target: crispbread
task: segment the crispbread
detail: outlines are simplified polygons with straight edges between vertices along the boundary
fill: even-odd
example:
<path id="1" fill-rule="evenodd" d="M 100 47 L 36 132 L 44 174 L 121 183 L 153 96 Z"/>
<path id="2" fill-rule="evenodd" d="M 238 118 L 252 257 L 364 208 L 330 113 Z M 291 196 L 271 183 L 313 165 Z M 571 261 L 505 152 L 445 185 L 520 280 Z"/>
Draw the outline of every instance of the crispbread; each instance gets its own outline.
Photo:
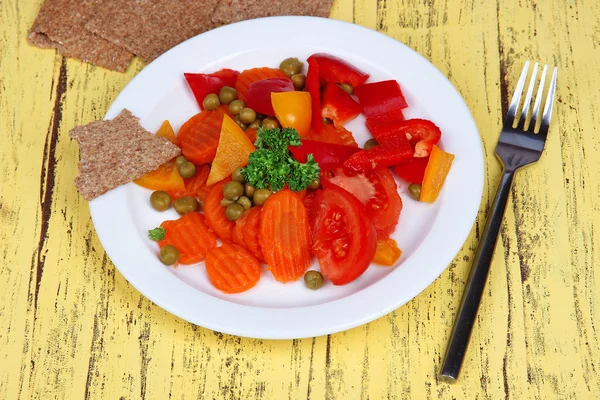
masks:
<path id="1" fill-rule="evenodd" d="M 112 70 L 125 71 L 131 60 L 132 54 L 126 50 L 111 43 L 102 38 L 87 31 L 84 27 L 89 17 L 95 13 L 101 3 L 101 0 L 89 0 L 85 1 L 73 0 L 46 0 L 42 6 L 28 36 L 29 43 L 42 48 L 56 48 L 61 54 L 95 64 Z"/>
<path id="2" fill-rule="evenodd" d="M 296 15 L 303 16 L 315 16 L 328 17 L 333 0 L 284 0 L 269 2 L 262 0 L 222 0 L 216 8 L 212 16 L 212 22 L 219 24 L 236 22 L 244 20 L 270 16 Z"/>
<path id="3" fill-rule="evenodd" d="M 126 1 L 120 0 L 105 0 L 101 9 L 87 24 L 85 28 L 117 45 L 124 47 L 147 61 L 151 61 L 172 47 L 189 38 L 211 29 L 216 26 L 211 21 L 211 15 L 219 0 L 185 0 L 171 1 L 149 0 Z"/>
<path id="4" fill-rule="evenodd" d="M 139 178 L 145 174 L 156 169 L 162 164 L 181 154 L 180 149 L 163 137 L 156 136 L 146 130 L 141 126 L 137 117 L 133 116 L 129 110 L 123 109 L 119 115 L 112 120 L 104 121 L 97 121 L 72 129 L 68 135 L 78 141 L 80 149 L 79 174 L 75 179 L 75 185 L 84 198 L 89 201 L 110 190 Z"/>

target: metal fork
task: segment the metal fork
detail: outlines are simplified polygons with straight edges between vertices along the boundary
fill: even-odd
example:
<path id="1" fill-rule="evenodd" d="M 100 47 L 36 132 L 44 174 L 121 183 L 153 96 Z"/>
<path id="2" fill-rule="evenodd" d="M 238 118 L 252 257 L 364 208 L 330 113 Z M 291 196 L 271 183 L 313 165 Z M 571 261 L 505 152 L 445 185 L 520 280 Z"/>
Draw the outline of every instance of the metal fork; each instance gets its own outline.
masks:
<path id="1" fill-rule="evenodd" d="M 502 128 L 495 152 L 503 167 L 500 184 L 478 247 L 455 322 L 439 377 L 452 382 L 457 380 L 466 351 L 489 271 L 491 262 L 515 172 L 522 167 L 538 161 L 543 151 L 550 123 L 556 87 L 557 67 L 554 68 L 547 94 L 542 116 L 540 121 L 540 107 L 545 90 L 545 82 L 548 66 L 544 66 L 538 87 L 533 109 L 529 118 L 532 97 L 537 79 L 538 63 L 535 63 L 522 107 L 522 112 L 518 113 L 521 103 L 521 98 L 527 78 L 530 62 L 527 61 L 522 71 Z"/>

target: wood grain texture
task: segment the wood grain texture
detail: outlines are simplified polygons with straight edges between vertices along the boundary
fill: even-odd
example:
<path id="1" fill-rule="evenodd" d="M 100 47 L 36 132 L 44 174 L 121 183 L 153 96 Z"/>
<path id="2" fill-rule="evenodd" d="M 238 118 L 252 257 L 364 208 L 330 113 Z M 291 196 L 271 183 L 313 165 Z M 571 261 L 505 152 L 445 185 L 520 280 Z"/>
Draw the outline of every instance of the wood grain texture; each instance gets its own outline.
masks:
<path id="1" fill-rule="evenodd" d="M 163 311 L 130 286 L 110 262 L 95 234 L 87 206 L 73 186 L 78 150 L 67 134 L 70 128 L 102 117 L 111 101 L 143 65 L 137 60 L 124 75 L 57 56 L 54 51 L 29 47 L 25 39 L 41 1 L 1 0 L 0 5 L 0 291 L 0 398 L 87 399 L 185 398 L 212 399 L 436 399 L 561 398 L 594 399 L 600 397 L 600 275 L 595 270 L 600 261 L 595 231 L 600 229 L 600 198 L 599 117 L 600 3 L 594 1 L 532 0 L 491 2 L 482 0 L 336 0 L 331 16 L 379 30 L 419 51 L 446 75 L 464 96 L 481 133 L 486 159 L 486 185 L 479 215 L 470 237 L 447 270 L 432 285 L 408 304 L 372 323 L 339 334 L 302 340 L 274 341 L 243 339 L 196 327 Z M 517 174 L 482 305 L 460 381 L 453 386 L 437 380 L 437 372 L 478 240 L 500 172 L 493 153 L 506 103 L 525 58 L 559 65 L 558 96 L 546 151 L 538 164 Z"/>

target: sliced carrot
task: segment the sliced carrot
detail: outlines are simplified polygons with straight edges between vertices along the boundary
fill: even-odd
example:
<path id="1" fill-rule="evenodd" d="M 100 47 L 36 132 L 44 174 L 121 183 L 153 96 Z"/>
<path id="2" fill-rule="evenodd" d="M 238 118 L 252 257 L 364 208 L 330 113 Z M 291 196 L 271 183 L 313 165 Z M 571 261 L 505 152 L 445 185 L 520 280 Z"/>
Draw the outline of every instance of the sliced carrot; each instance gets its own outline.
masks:
<path id="1" fill-rule="evenodd" d="M 266 202 L 262 208 L 260 222 L 260 244 L 265 259 L 276 280 L 283 282 L 295 281 L 304 274 L 310 263 L 310 255 L 309 228 L 306 210 L 299 195 L 289 190 L 283 190 L 272 195 Z"/>
<path id="2" fill-rule="evenodd" d="M 243 219 L 242 231 L 244 246 L 248 251 L 260 261 L 264 261 L 264 258 L 260 244 L 259 235 L 260 231 L 261 207 L 253 207 L 245 213 L 241 219 Z"/>
<path id="3" fill-rule="evenodd" d="M 173 201 L 181 197 L 195 197 L 202 201 L 205 200 L 210 188 L 206 183 L 210 170 L 209 164 L 204 164 L 200 166 L 196 166 L 196 174 L 191 178 L 183 179 L 185 187 L 183 191 L 179 190 L 179 191 L 172 190 L 168 191 Z"/>
<path id="4" fill-rule="evenodd" d="M 181 147 L 183 155 L 190 161 L 196 164 L 202 164 L 212 162 L 215 156 L 217 150 L 225 108 L 221 107 L 211 111 L 206 110 L 192 117 L 180 128 L 177 138 L 177 144 Z"/>
<path id="5" fill-rule="evenodd" d="M 400 257 L 403 252 L 399 249 L 395 240 L 390 238 L 385 239 L 377 241 L 377 245 L 376 252 L 373 259 L 373 262 L 379 264 L 387 266 L 392 266 Z"/>
<path id="6" fill-rule="evenodd" d="M 432 149 L 424 175 L 422 185 L 420 197 L 420 201 L 425 202 L 434 202 L 438 196 L 444 183 L 454 158 L 454 155 L 441 150 L 437 145 L 434 145 Z"/>
<path id="7" fill-rule="evenodd" d="M 212 186 L 204 202 L 204 213 L 207 224 L 221 239 L 229 241 L 232 239 L 232 233 L 235 223 L 227 218 L 225 214 L 225 208 L 220 204 L 223 199 L 223 186 L 231 179 L 226 179 Z"/>
<path id="8" fill-rule="evenodd" d="M 254 82 L 266 79 L 277 78 L 287 78 L 287 75 L 278 69 L 266 67 L 260 67 L 251 69 L 245 70 L 239 75 L 235 85 L 235 88 L 239 99 L 245 102 L 247 101 L 248 90 L 250 85 Z"/>
<path id="9" fill-rule="evenodd" d="M 167 139 L 172 143 L 176 143 L 176 136 L 174 131 L 169 121 L 165 120 L 157 132 L 156 135 L 157 136 L 163 137 Z"/>
<path id="10" fill-rule="evenodd" d="M 244 241 L 243 231 L 244 229 L 245 221 L 244 217 L 247 215 L 248 211 L 244 212 L 246 213 L 242 217 L 235 221 L 235 225 L 232 232 L 232 241 L 237 244 L 245 248 L 246 248 L 246 245 Z"/>
<path id="11" fill-rule="evenodd" d="M 215 157 L 212 163 L 209 176 L 207 181 L 207 185 L 211 185 L 231 175 L 236 168 L 246 166 L 248 163 L 249 156 L 255 149 L 254 145 L 250 141 L 241 128 L 229 116 L 225 115 L 223 119 L 222 126 Z"/>
<path id="12" fill-rule="evenodd" d="M 206 257 L 207 253 L 216 247 L 216 235 L 205 226 L 204 222 L 204 218 L 199 212 L 193 212 L 184 215 L 177 220 L 164 221 L 161 226 L 166 231 L 164 240 L 159 241 L 160 248 L 168 245 L 172 245 L 176 247 L 180 254 L 178 262 L 182 264 L 190 264 L 200 262 Z"/>
<path id="13" fill-rule="evenodd" d="M 185 189 L 184 182 L 179 173 L 174 159 L 162 165 L 159 168 L 144 175 L 141 178 L 134 180 L 135 183 L 145 188 L 153 190 L 176 191 L 181 191 Z"/>
<path id="14" fill-rule="evenodd" d="M 257 137 L 257 133 L 258 129 L 256 128 L 247 128 L 245 132 L 246 135 L 253 145 L 256 141 Z"/>
<path id="15" fill-rule="evenodd" d="M 250 289 L 256 285 L 260 278 L 260 265 L 257 259 L 242 247 L 236 244 L 224 242 L 223 245 L 213 250 L 207 255 L 205 264 L 209 279 L 216 288 L 226 293 L 238 293 L 246 291 Z"/>

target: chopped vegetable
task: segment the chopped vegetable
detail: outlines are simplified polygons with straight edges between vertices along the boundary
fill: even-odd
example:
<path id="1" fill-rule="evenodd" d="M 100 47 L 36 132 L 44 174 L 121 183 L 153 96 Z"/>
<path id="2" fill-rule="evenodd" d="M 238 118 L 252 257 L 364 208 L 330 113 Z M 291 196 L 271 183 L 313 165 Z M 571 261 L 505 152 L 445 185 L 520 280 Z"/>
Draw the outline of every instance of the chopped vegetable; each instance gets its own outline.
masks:
<path id="1" fill-rule="evenodd" d="M 244 132 L 246 136 L 247 136 L 251 143 L 255 143 L 257 136 L 258 128 L 254 128 L 248 127 Z"/>
<path id="2" fill-rule="evenodd" d="M 245 134 L 235 122 L 230 117 L 225 115 L 223 121 L 218 145 L 207 182 L 209 186 L 219 181 L 232 174 L 235 169 L 247 165 L 250 153 L 256 149 Z"/>
<path id="3" fill-rule="evenodd" d="M 192 264 L 203 260 L 208 252 L 216 247 L 216 237 L 214 233 L 208 229 L 204 222 L 204 218 L 199 212 L 193 212 L 183 216 L 176 220 L 165 221 L 160 226 L 166 230 L 164 238 L 158 242 L 161 249 L 168 245 L 174 246 L 180 252 L 179 263 L 184 264 Z"/>
<path id="4" fill-rule="evenodd" d="M 312 290 L 317 290 L 321 288 L 323 284 L 323 277 L 321 273 L 317 271 L 311 270 L 307 271 L 304 275 L 304 280 L 306 287 Z"/>
<path id="5" fill-rule="evenodd" d="M 202 103 L 208 94 L 219 94 L 220 90 L 225 86 L 231 87 L 235 85 L 239 72 L 229 69 L 223 69 L 212 74 L 190 73 L 185 73 L 184 76 L 195 97 L 198 104 L 203 110 Z"/>
<path id="6" fill-rule="evenodd" d="M 362 111 L 361 107 L 349 94 L 345 92 L 337 85 L 333 83 L 328 83 L 322 93 L 322 107 L 321 116 L 332 120 L 335 127 L 340 127 L 345 125 L 357 117 Z"/>
<path id="7" fill-rule="evenodd" d="M 162 190 L 166 191 L 177 190 L 184 190 L 184 180 L 180 175 L 176 164 L 174 160 L 173 160 L 161 165 L 159 168 L 144 175 L 141 178 L 134 180 L 135 183 L 145 188 L 153 190 Z"/>
<path id="8" fill-rule="evenodd" d="M 264 260 L 259 240 L 260 226 L 261 207 L 253 207 L 244 213 L 243 217 L 236 221 L 236 225 L 233 231 L 232 237 L 234 242 L 244 247 L 259 260 Z"/>
<path id="9" fill-rule="evenodd" d="M 272 195 L 262 208 L 260 222 L 260 244 L 263 254 L 271 272 L 277 281 L 284 282 L 294 281 L 303 275 L 310 263 L 309 229 L 306 210 L 299 195 L 289 190 L 283 190 Z"/>
<path id="10" fill-rule="evenodd" d="M 390 266 L 394 265 L 396 261 L 401 257 L 402 251 L 398 247 L 396 241 L 390 238 L 386 239 L 377 241 L 377 246 L 373 261 L 375 263 L 386 266 Z"/>
<path id="11" fill-rule="evenodd" d="M 378 142 L 383 143 L 393 137 L 400 136 L 404 136 L 408 138 L 410 143 L 414 149 L 414 156 L 418 158 L 423 158 L 429 156 L 432 146 L 438 143 L 441 137 L 441 130 L 431 121 L 423 119 L 410 119 L 407 120 L 373 126 L 371 132 Z"/>
<path id="12" fill-rule="evenodd" d="M 370 75 L 364 72 L 338 57 L 323 53 L 312 54 L 311 58 L 315 59 L 319 66 L 319 75 L 322 83 L 348 83 L 355 88 L 360 85 L 364 84 Z"/>
<path id="13" fill-rule="evenodd" d="M 316 192 L 316 213 L 314 225 L 312 229 L 312 251 L 317 256 L 322 274 L 335 285 L 344 285 L 354 280 L 367 269 L 376 251 L 376 230 L 364 207 L 356 198 L 346 191 L 332 184 L 331 186 Z"/>
<path id="14" fill-rule="evenodd" d="M 415 183 L 419 184 L 422 183 L 425 172 L 425 170 L 429 160 L 429 157 L 425 158 L 417 158 L 413 157 L 410 161 L 396 165 L 395 170 L 396 174 L 402 179 L 410 183 Z"/>
<path id="15" fill-rule="evenodd" d="M 271 101 L 276 116 L 281 125 L 285 128 L 295 128 L 301 138 L 309 133 L 311 126 L 311 118 L 312 114 L 311 107 L 311 95 L 307 92 L 294 91 L 292 92 L 287 92 L 271 93 Z"/>
<path id="16" fill-rule="evenodd" d="M 375 147 L 355 153 L 344 164 L 345 168 L 354 172 L 363 172 L 379 168 L 393 166 L 400 163 L 408 161 L 413 158 L 413 151 L 407 138 L 400 135 L 389 139 Z"/>
<path id="17" fill-rule="evenodd" d="M 175 210 L 178 214 L 183 215 L 197 211 L 199 208 L 199 204 L 197 199 L 193 197 L 181 197 L 176 199 L 173 205 Z"/>
<path id="18" fill-rule="evenodd" d="M 156 135 L 157 136 L 163 137 L 167 139 L 173 143 L 176 143 L 176 136 L 174 131 L 169 121 L 165 120 L 157 132 Z"/>
<path id="19" fill-rule="evenodd" d="M 288 146 L 300 146 L 301 144 L 297 131 L 291 128 L 280 129 L 265 129 L 261 127 L 258 132 L 258 137 L 256 141 L 256 151 L 250 154 L 247 167 L 242 170 L 242 174 L 248 183 L 258 189 L 269 188 L 274 191 L 279 191 L 287 184 L 292 191 L 299 191 L 305 189 L 319 174 L 319 168 L 312 156 L 308 156 L 307 162 L 303 164 L 296 161 L 288 150 Z"/>
<path id="20" fill-rule="evenodd" d="M 343 145 L 348 146 L 359 147 L 352 134 L 352 133 L 342 126 L 336 127 L 332 124 L 322 124 L 321 129 L 319 132 L 312 130 L 309 134 L 307 138 L 313 140 L 321 142 L 328 143 Z"/>
<path id="21" fill-rule="evenodd" d="M 159 256 L 160 261 L 164 264 L 168 266 L 176 264 L 180 257 L 180 253 L 176 247 L 171 245 L 166 245 L 160 249 Z"/>
<path id="22" fill-rule="evenodd" d="M 160 191 L 155 191 L 151 194 L 150 199 L 150 203 L 153 209 L 160 212 L 167 210 L 171 205 L 171 199 L 169 195 L 166 191 L 158 190 Z"/>
<path id="23" fill-rule="evenodd" d="M 254 110 L 259 113 L 270 116 L 274 116 L 275 112 L 272 105 L 271 94 L 281 92 L 294 92 L 294 87 L 292 81 L 286 77 L 284 78 L 274 78 L 262 80 L 254 82 L 250 85 L 248 90 L 247 105 Z"/>
<path id="24" fill-rule="evenodd" d="M 227 218 L 225 214 L 225 208 L 221 205 L 221 201 L 224 199 L 223 194 L 223 188 L 228 180 L 224 180 L 212 186 L 204 202 L 204 213 L 207 225 L 223 240 L 231 240 L 232 231 L 234 227 L 235 223 Z"/>
<path id="25" fill-rule="evenodd" d="M 376 116 L 404 109 L 408 106 L 403 94 L 397 81 L 393 80 L 364 84 L 355 88 L 354 94 L 358 97 L 360 103 L 367 118 Z"/>
<path id="26" fill-rule="evenodd" d="M 319 66 L 313 55 L 307 59 L 308 65 L 308 72 L 306 77 L 305 88 L 307 92 L 311 94 L 312 112 L 311 111 L 312 119 L 311 127 L 316 133 L 320 133 L 323 124 L 321 114 L 320 82 L 319 73 Z"/>
<path id="27" fill-rule="evenodd" d="M 148 236 L 151 240 L 155 241 L 159 241 L 164 239 L 166 233 L 165 229 L 161 227 L 158 227 L 148 231 Z"/>
<path id="28" fill-rule="evenodd" d="M 437 199 L 455 156 L 442 150 L 435 144 L 432 149 L 428 164 L 425 170 L 422 186 L 421 188 L 420 201 L 425 202 L 433 202 Z"/>
<path id="29" fill-rule="evenodd" d="M 227 106 L 223 106 L 213 111 L 206 110 L 192 117 L 180 128 L 177 139 L 177 143 L 181 148 L 184 155 L 188 160 L 198 165 L 212 162 L 215 156 L 218 145 L 223 118 Z"/>
<path id="30" fill-rule="evenodd" d="M 207 273 L 210 281 L 216 288 L 226 293 L 239 293 L 249 290 L 257 284 L 260 278 L 260 265 L 257 259 L 242 247 L 236 244 L 224 242 L 220 247 L 214 249 L 207 255 L 205 264 Z"/>
<path id="31" fill-rule="evenodd" d="M 286 74 L 280 70 L 275 68 L 261 67 L 243 71 L 238 77 L 237 81 L 235 83 L 235 87 L 239 99 L 245 102 L 248 100 L 248 91 L 250 86 L 253 82 L 273 78 L 288 78 Z"/>
<path id="32" fill-rule="evenodd" d="M 312 140 L 301 139 L 302 146 L 289 146 L 289 149 L 297 161 L 304 163 L 308 161 L 308 155 L 312 154 L 321 169 L 328 169 L 342 166 L 345 160 L 361 149 L 355 147 L 321 142 Z"/>
<path id="33" fill-rule="evenodd" d="M 402 110 L 398 109 L 399 110 L 392 111 L 387 113 L 366 118 L 366 125 L 369 131 L 371 132 L 379 126 L 393 123 L 402 121 L 405 119 Z"/>

